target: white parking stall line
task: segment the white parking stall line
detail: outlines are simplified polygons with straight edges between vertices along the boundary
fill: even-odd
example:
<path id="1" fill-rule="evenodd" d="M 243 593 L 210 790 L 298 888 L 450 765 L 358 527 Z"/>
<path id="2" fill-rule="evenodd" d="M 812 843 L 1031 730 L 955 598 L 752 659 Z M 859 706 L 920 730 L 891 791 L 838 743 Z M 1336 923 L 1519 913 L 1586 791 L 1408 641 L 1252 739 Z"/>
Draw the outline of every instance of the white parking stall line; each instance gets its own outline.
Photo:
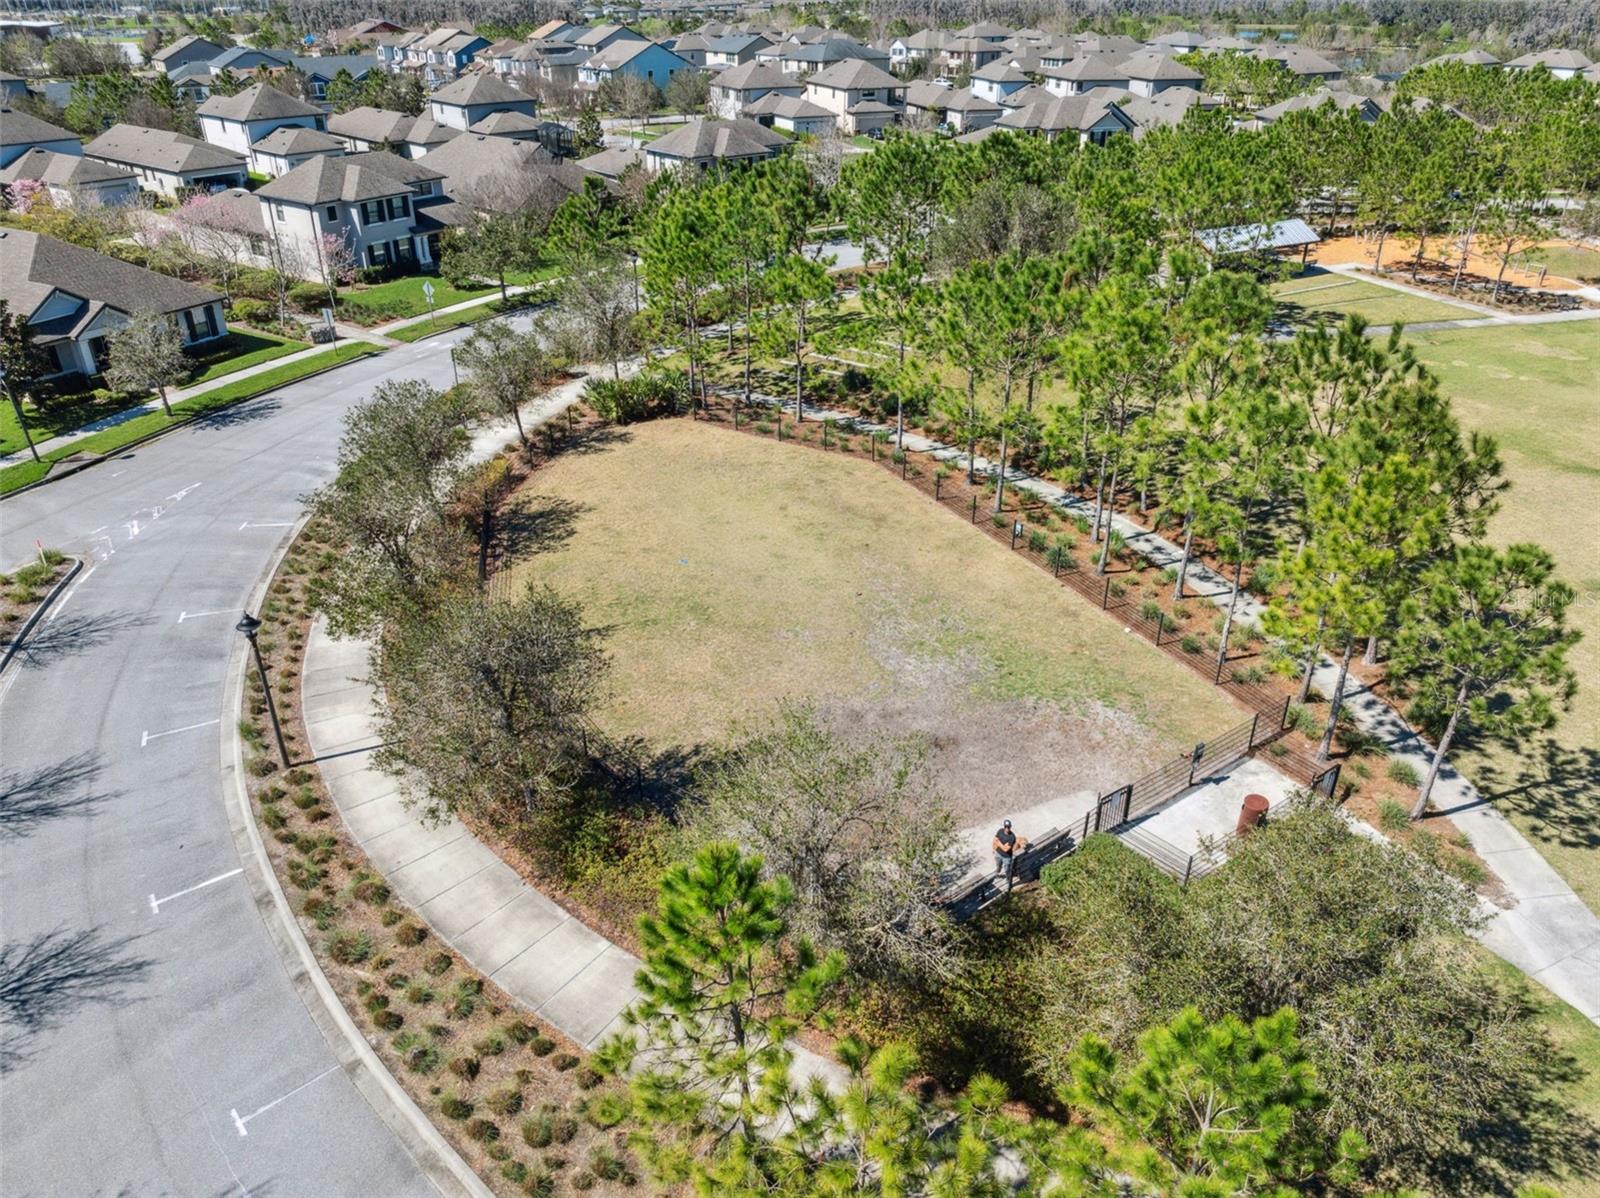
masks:
<path id="1" fill-rule="evenodd" d="M 231 608 L 227 609 L 218 609 L 209 611 L 193 612 L 181 611 L 177 622 L 181 624 L 186 620 L 193 619 L 221 614 L 232 614 L 234 609 Z"/>
<path id="2" fill-rule="evenodd" d="M 334 1065 L 276 1099 L 259 1108 L 247 1115 L 241 1116 L 236 1108 L 229 1111 L 240 1138 L 248 1135 L 246 1124 L 250 1121 L 302 1091 L 328 1075 L 341 1069 L 340 1065 Z"/>
<path id="3" fill-rule="evenodd" d="M 150 741 L 171 735 L 220 724 L 220 718 L 206 721 L 178 728 L 157 732 L 151 732 L 147 730 L 143 733 L 141 740 L 141 748 L 146 747 Z"/>
<path id="4" fill-rule="evenodd" d="M 223 873 L 180 891 L 158 899 L 153 893 L 149 897 L 150 908 L 153 914 L 159 914 L 161 905 L 233 877 L 243 872 L 242 866 Z"/>

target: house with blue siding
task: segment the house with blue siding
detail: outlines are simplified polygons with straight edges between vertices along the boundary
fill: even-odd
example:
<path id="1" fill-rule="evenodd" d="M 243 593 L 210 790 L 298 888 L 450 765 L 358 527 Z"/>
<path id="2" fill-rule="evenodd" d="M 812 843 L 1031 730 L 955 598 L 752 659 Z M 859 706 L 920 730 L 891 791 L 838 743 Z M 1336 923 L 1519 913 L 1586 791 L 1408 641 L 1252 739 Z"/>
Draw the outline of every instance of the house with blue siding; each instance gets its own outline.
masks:
<path id="1" fill-rule="evenodd" d="M 646 80 L 663 91 L 673 76 L 681 71 L 695 71 L 692 64 L 663 46 L 648 41 L 618 40 L 594 54 L 578 68 L 578 81 L 581 86 L 596 87 L 615 76 L 630 75 Z"/>

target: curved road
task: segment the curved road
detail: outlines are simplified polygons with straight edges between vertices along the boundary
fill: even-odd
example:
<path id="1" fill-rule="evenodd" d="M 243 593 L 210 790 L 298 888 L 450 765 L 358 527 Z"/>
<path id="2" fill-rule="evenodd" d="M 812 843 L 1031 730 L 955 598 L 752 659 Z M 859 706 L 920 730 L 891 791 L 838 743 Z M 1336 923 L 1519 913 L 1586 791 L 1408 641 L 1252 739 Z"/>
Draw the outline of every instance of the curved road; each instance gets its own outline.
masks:
<path id="1" fill-rule="evenodd" d="M 36 541 L 86 557 L 85 571 L 0 681 L 0 1194 L 422 1196 L 437 1194 L 427 1177 L 347 1076 L 300 998 L 255 906 L 229 826 L 221 769 L 225 680 L 238 640 L 232 624 L 301 512 L 300 497 L 330 476 L 344 411 L 384 379 L 418 377 L 442 386 L 452 381 L 447 347 L 468 335 L 465 330 L 354 363 L 130 451 L 123 457 L 0 504 L 0 564 L 11 568 L 28 558 Z"/>

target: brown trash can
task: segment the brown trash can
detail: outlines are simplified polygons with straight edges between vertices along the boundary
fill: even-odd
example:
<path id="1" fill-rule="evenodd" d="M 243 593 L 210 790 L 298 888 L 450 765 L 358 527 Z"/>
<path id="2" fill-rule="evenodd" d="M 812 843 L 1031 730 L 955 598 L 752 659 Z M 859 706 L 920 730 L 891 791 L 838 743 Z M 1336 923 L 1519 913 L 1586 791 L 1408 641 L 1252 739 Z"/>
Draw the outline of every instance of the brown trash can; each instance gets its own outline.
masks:
<path id="1" fill-rule="evenodd" d="M 1252 793 L 1245 796 L 1236 825 L 1236 835 L 1241 836 L 1247 835 L 1265 820 L 1269 807 L 1269 802 L 1265 795 Z"/>

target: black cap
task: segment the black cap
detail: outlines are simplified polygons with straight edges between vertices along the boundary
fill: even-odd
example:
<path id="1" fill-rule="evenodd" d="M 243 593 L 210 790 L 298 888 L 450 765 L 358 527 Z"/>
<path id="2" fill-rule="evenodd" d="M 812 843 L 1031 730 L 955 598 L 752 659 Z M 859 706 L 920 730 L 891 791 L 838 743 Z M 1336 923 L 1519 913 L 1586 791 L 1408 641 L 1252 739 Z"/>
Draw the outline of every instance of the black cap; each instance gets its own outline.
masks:
<path id="1" fill-rule="evenodd" d="M 1008 819 L 1004 819 L 1002 826 L 1007 828 L 1011 827 L 1011 821 Z"/>

